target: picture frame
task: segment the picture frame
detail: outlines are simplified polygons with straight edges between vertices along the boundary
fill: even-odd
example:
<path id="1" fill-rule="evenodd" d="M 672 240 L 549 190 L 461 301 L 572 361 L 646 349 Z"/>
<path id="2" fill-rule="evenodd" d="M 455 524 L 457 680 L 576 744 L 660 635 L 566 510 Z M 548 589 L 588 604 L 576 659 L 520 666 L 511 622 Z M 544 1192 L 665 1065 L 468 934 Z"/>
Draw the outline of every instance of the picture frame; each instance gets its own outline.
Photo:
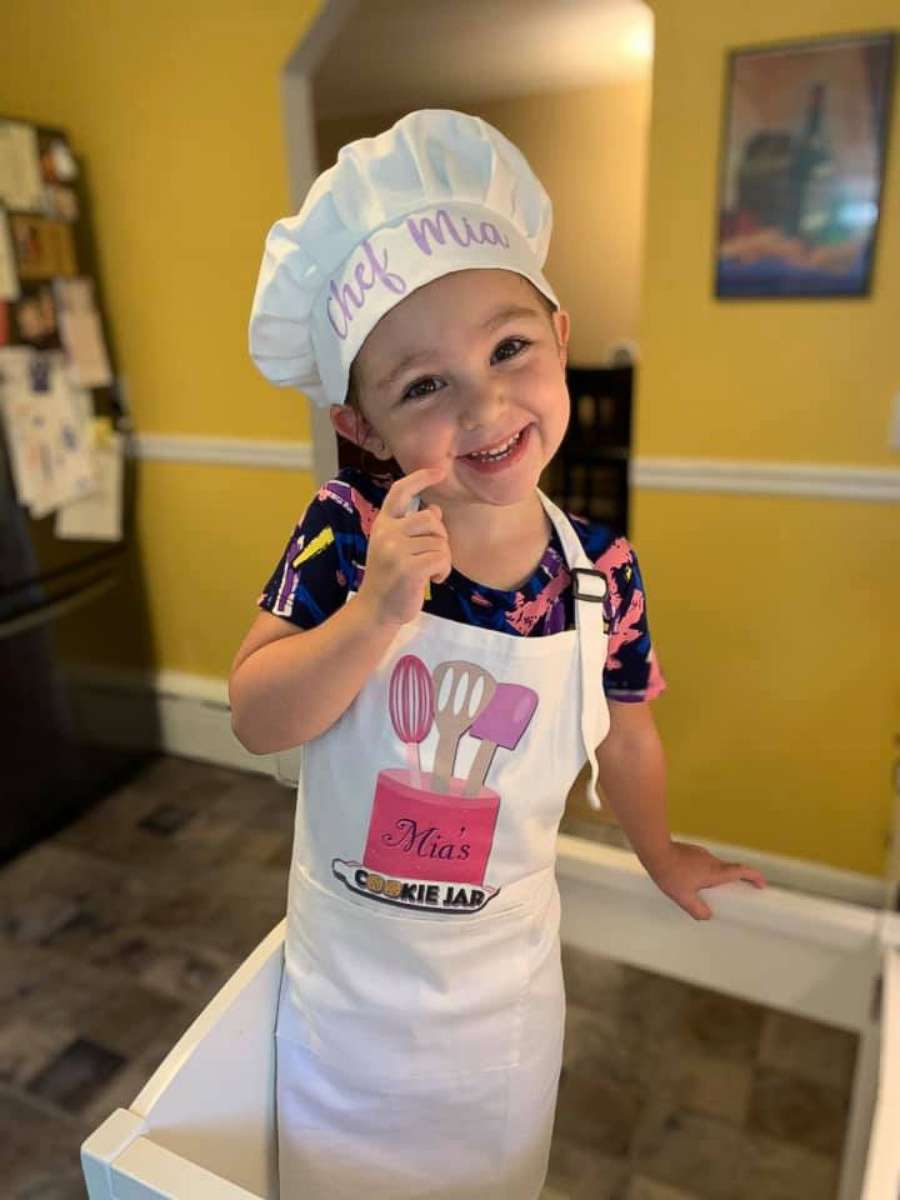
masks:
<path id="1" fill-rule="evenodd" d="M 714 285 L 717 298 L 865 296 L 870 293 L 883 188 L 895 71 L 897 34 L 888 30 L 730 50 L 726 75 L 719 170 Z"/>

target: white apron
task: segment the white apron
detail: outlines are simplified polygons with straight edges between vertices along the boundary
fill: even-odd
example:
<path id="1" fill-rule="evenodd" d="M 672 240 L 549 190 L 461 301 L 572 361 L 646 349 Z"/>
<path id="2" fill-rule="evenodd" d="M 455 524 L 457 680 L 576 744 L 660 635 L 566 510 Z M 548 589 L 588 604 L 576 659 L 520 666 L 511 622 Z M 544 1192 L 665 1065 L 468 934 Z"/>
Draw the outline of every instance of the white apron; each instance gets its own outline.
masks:
<path id="1" fill-rule="evenodd" d="M 537 1200 L 546 1174 L 562 1055 L 564 1003 L 559 941 L 559 898 L 554 869 L 557 831 L 569 787 L 587 758 L 591 761 L 590 796 L 595 795 L 597 747 L 610 729 L 603 689 L 607 634 L 603 603 L 608 581 L 590 563 L 566 514 L 538 490 L 574 574 L 576 629 L 545 636 L 520 637 L 423 613 L 403 627 L 354 701 L 332 728 L 303 747 L 289 888 L 284 980 L 276 1029 L 280 1200 Z"/>

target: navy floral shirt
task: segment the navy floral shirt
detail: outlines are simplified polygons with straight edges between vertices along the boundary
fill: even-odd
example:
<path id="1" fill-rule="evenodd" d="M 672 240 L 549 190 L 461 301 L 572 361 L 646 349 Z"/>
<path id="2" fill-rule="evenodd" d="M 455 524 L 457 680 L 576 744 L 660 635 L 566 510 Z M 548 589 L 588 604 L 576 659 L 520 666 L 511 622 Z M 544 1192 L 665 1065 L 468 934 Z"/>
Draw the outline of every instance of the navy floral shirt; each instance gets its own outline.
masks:
<path id="1" fill-rule="evenodd" d="M 369 533 L 392 480 L 347 467 L 322 486 L 299 521 L 257 602 L 258 606 L 307 630 L 321 623 L 344 604 L 349 590 L 358 591 L 364 576 Z M 607 697 L 622 702 L 643 702 L 656 697 L 667 688 L 651 644 L 644 586 L 634 548 L 607 526 L 567 513 L 590 561 L 606 575 L 610 589 L 604 603 L 609 632 L 603 687 Z M 543 557 L 530 578 L 516 590 L 508 591 L 479 584 L 452 568 L 446 582 L 430 583 L 423 610 L 435 615 L 520 636 L 543 636 L 574 628 L 574 602 L 572 582 L 555 528 Z"/>

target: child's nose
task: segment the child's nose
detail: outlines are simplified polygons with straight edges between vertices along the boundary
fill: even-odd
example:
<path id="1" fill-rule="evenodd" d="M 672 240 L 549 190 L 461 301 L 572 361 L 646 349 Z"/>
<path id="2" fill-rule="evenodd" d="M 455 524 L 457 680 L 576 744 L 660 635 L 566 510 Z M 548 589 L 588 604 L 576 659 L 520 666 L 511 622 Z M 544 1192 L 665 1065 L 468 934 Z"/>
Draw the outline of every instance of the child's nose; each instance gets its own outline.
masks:
<path id="1" fill-rule="evenodd" d="M 507 404 L 504 383 L 498 380 L 488 380 L 472 384 L 466 388 L 463 394 L 460 413 L 460 423 L 464 429 L 473 429 L 480 426 L 489 426 L 494 423 Z"/>

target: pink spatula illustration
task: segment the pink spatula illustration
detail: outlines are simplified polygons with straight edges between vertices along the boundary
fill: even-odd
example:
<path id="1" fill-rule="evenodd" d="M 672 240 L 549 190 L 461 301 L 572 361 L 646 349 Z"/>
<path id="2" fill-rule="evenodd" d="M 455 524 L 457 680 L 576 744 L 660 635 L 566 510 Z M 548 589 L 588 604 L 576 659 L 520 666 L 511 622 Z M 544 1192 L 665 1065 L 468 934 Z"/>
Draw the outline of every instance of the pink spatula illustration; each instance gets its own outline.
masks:
<path id="1" fill-rule="evenodd" d="M 400 739 L 405 743 L 407 759 L 416 787 L 422 788 L 422 777 L 419 746 L 430 730 L 434 715 L 434 690 L 431 675 L 425 664 L 416 655 L 404 655 L 396 663 L 391 676 L 389 687 L 389 712 L 394 729 Z"/>
<path id="2" fill-rule="evenodd" d="M 469 797 L 477 795 L 481 789 L 498 745 L 513 751 L 530 722 L 538 702 L 538 696 L 535 691 L 522 685 L 510 684 L 498 684 L 490 702 L 481 712 L 468 731 L 470 736 L 482 739 L 470 768 L 463 794 Z"/>

